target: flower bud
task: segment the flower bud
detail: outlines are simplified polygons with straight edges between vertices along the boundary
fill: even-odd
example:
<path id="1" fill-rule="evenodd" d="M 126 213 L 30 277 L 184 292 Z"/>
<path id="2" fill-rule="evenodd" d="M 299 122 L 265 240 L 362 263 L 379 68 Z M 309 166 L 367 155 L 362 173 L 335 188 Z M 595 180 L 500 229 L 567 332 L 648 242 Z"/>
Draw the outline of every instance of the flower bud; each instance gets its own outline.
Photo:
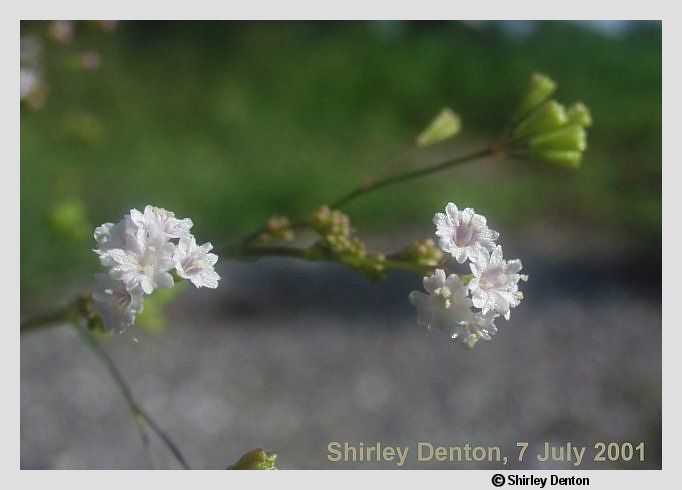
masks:
<path id="1" fill-rule="evenodd" d="M 429 238 L 416 241 L 407 246 L 395 255 L 395 259 L 423 265 L 436 265 L 442 257 L 442 252 L 436 245 L 433 239 Z"/>
<path id="2" fill-rule="evenodd" d="M 537 149 L 528 151 L 528 157 L 535 160 L 558 165 L 574 168 L 579 167 L 582 159 L 582 152 L 569 150 L 558 150 Z"/>
<path id="3" fill-rule="evenodd" d="M 461 118 L 449 108 L 444 108 L 419 135 L 416 140 L 417 146 L 422 147 L 429 146 L 443 141 L 456 136 L 461 130 Z"/>
<path id="4" fill-rule="evenodd" d="M 534 109 L 547 100 L 553 94 L 556 89 L 556 83 L 546 75 L 536 72 L 531 77 L 530 82 L 525 95 L 517 111 L 514 116 L 514 120 L 518 121 L 530 113 Z"/>
<path id="5" fill-rule="evenodd" d="M 336 235 L 347 236 L 350 234 L 350 220 L 347 215 L 338 210 L 332 210 L 326 205 L 318 209 L 311 217 L 308 223 L 313 230 L 322 235 L 331 233 Z"/>
<path id="6" fill-rule="evenodd" d="M 270 452 L 266 452 L 262 449 L 258 448 L 259 449 L 254 449 L 246 453 L 235 463 L 227 468 L 229 470 L 277 470 L 277 454 Z"/>
<path id="7" fill-rule="evenodd" d="M 521 139 L 532 135 L 549 131 L 556 129 L 568 123 L 569 119 L 563 106 L 554 100 L 550 100 L 543 104 L 518 124 L 513 134 L 513 139 Z"/>
<path id="8" fill-rule="evenodd" d="M 571 122 L 578 124 L 586 128 L 591 127 L 592 123 L 592 119 L 590 110 L 586 105 L 581 102 L 577 102 L 568 108 L 567 114 Z"/>
<path id="9" fill-rule="evenodd" d="M 293 241 L 295 235 L 288 219 L 286 216 L 275 215 L 268 219 L 265 227 L 265 231 L 259 235 L 258 239 L 263 243 L 267 243 L 272 240 L 287 241 Z"/>
<path id="10" fill-rule="evenodd" d="M 564 150 L 577 151 L 581 152 L 585 150 L 587 146 L 587 137 L 585 129 L 581 126 L 577 124 L 570 124 L 568 126 L 549 132 L 539 134 L 531 138 L 529 142 L 529 147 L 533 149 L 560 150 Z"/>

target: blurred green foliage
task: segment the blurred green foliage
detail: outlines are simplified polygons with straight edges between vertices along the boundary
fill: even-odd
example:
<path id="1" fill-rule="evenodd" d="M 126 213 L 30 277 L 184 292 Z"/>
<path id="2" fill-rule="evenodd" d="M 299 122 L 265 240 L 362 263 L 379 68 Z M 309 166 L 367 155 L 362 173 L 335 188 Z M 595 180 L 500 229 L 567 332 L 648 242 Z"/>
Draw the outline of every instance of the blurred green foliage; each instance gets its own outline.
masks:
<path id="1" fill-rule="evenodd" d="M 498 23 L 421 22 L 295 23 L 284 22 L 124 23 L 113 33 L 105 33 L 88 23 L 77 26 L 74 44 L 49 48 L 44 71 L 51 95 L 43 111 L 21 113 L 21 300 L 31 303 L 52 296 L 99 266 L 86 241 L 63 239 L 65 223 L 94 224 L 117 220 L 130 208 L 152 203 L 193 219 L 198 240 L 219 244 L 252 230 L 276 212 L 299 217 L 340 196 L 379 169 L 399 150 L 407 147 L 440 109 L 450 105 L 462 118 L 463 134 L 445 147 L 447 151 L 466 151 L 497 136 L 518 102 L 531 72 L 541 70 L 557 81 L 560 101 L 585 101 L 595 117 L 583 166 L 579 171 L 512 162 L 475 163 L 436 176 L 386 189 L 357 201 L 347 208 L 358 228 L 379 231 L 412 225 L 428 229 L 432 212 L 452 200 L 494 217 L 496 228 L 532 226 L 538 222 L 633 235 L 646 249 L 660 253 L 661 206 L 661 24 L 644 22 L 621 36 L 608 37 L 572 22 L 542 22 L 529 35 L 513 36 Z M 69 59 L 87 49 L 101 54 L 102 66 L 98 71 L 73 70 Z M 46 32 L 45 23 L 22 23 L 22 34 Z M 416 157 L 404 164 L 423 164 L 435 156 L 424 149 L 426 157 Z"/>

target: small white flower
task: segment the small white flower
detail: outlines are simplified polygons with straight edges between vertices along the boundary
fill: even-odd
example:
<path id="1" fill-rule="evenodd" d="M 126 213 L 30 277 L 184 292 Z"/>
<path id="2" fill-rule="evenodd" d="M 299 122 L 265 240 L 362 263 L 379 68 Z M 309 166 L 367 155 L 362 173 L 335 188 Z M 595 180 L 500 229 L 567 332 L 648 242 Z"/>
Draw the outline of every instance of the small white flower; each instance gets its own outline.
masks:
<path id="1" fill-rule="evenodd" d="M 489 229 L 484 216 L 476 214 L 472 208 L 466 208 L 460 212 L 454 203 L 448 203 L 445 209 L 446 213 L 436 213 L 432 221 L 437 227 L 436 234 L 439 238 L 439 245 L 444 252 L 449 253 L 460 263 L 464 263 L 467 258 L 471 259 L 482 250 L 492 250 L 499 235 L 496 231 Z"/>
<path id="2" fill-rule="evenodd" d="M 147 205 L 144 209 L 144 214 L 136 209 L 130 211 L 131 220 L 139 227 L 145 229 L 149 236 L 154 237 L 162 235 L 168 238 L 181 238 L 189 235 L 189 231 L 193 225 L 192 220 L 188 218 L 182 219 L 175 218 L 175 214 L 162 208 Z"/>
<path id="3" fill-rule="evenodd" d="M 219 257 L 211 252 L 212 246 L 209 242 L 199 247 L 190 231 L 192 224 L 191 219 L 177 219 L 173 213 L 161 208 L 146 206 L 143 213 L 133 208 L 118 224 L 105 223 L 95 229 L 94 236 L 97 246 L 94 251 L 99 257 L 101 264 L 108 269 L 108 275 L 96 275 L 100 287 L 93 294 L 93 306 L 102 316 L 106 329 L 121 332 L 134 323 L 135 314 L 142 311 L 142 298 L 159 288 L 171 288 L 174 284 L 174 278 L 171 272 L 174 268 L 180 277 L 188 279 L 197 287 L 217 288 L 220 277 L 213 268 Z"/>
<path id="4" fill-rule="evenodd" d="M 493 321 L 500 315 L 492 311 L 485 314 L 478 312 L 474 314 L 471 320 L 463 324 L 451 333 L 451 337 L 459 341 L 464 347 L 473 348 L 480 339 L 491 341 L 493 335 L 498 331 Z"/>
<path id="5" fill-rule="evenodd" d="M 190 280 L 195 287 L 202 287 L 217 288 L 220 277 L 214 270 L 214 266 L 218 259 L 217 254 L 209 253 L 212 248 L 211 242 L 198 246 L 194 237 L 192 235 L 180 238 L 173 257 L 174 264 L 177 274 L 181 277 Z"/>
<path id="6" fill-rule="evenodd" d="M 510 314 L 510 309 L 517 306 L 524 297 L 518 289 L 518 281 L 527 277 L 518 274 L 522 267 L 521 261 L 517 259 L 507 261 L 503 259 L 502 247 L 498 245 L 491 253 L 484 250 L 469 264 L 474 277 L 467 285 L 471 292 L 474 306 L 482 309 L 483 315 L 493 310 L 509 320 Z"/>
<path id="7" fill-rule="evenodd" d="M 123 282 L 114 280 L 106 274 L 96 274 L 96 279 L 99 287 L 92 293 L 93 303 L 93 307 L 101 314 L 103 321 L 105 331 L 113 330 L 120 334 L 134 324 L 136 314 L 142 312 L 143 308 L 143 294 L 140 289 L 128 290 Z"/>
<path id="8" fill-rule="evenodd" d="M 446 277 L 444 270 L 438 268 L 433 275 L 424 278 L 424 288 L 428 294 L 418 291 L 412 291 L 409 296 L 410 302 L 416 306 L 418 314 L 417 324 L 424 326 L 431 330 L 455 330 L 462 324 L 471 320 L 473 314 L 471 310 L 472 301 L 467 296 L 467 289 L 457 274 L 452 274 Z"/>
<path id="9" fill-rule="evenodd" d="M 103 266 L 110 268 L 109 273 L 112 279 L 123 281 L 129 290 L 139 288 L 146 294 L 151 294 L 156 288 L 169 288 L 173 286 L 173 277 L 168 271 L 173 268 L 173 254 L 175 250 L 175 245 L 164 237 L 150 237 L 141 227 L 135 236 L 126 235 L 125 248 L 113 248 L 100 253 L 100 260 Z"/>
<path id="10" fill-rule="evenodd" d="M 97 244 L 97 249 L 93 250 L 99 255 L 111 249 L 126 249 L 129 241 L 137 240 L 138 227 L 132 221 L 129 214 L 126 214 L 122 220 L 118 224 L 109 223 L 105 223 L 96 228 L 94 232 L 94 238 Z"/>

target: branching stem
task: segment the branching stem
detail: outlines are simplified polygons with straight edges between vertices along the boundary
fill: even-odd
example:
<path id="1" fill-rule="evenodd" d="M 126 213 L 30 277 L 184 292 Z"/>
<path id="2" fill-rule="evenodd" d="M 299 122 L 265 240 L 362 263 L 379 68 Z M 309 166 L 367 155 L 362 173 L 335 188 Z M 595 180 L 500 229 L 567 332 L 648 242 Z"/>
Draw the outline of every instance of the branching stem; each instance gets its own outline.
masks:
<path id="1" fill-rule="evenodd" d="M 183 469 L 191 469 L 176 444 L 170 438 L 156 423 L 149 414 L 146 413 L 135 400 L 130 389 L 112 359 L 100 345 L 90 332 L 79 326 L 73 325 L 77 332 L 94 353 L 106 369 L 108 373 L 119 389 L 127 404 L 134 418 L 152 468 L 156 469 L 158 466 L 151 452 L 149 439 L 144 425 L 146 423 L 149 427 L 161 440 L 168 448 Z"/>
<path id="2" fill-rule="evenodd" d="M 449 158 L 426 167 L 383 178 L 377 178 L 371 179 L 360 185 L 331 204 L 329 208 L 337 209 L 348 204 L 361 196 L 386 187 L 413 179 L 433 174 L 447 169 L 456 165 L 466 163 L 487 156 L 495 155 L 497 152 L 494 147 L 490 147 L 470 153 L 466 155 L 454 158 Z M 265 226 L 255 230 L 242 239 L 238 248 L 245 249 L 266 230 Z M 302 219 L 293 224 L 292 228 L 301 228 L 307 223 Z M 217 250 L 221 254 L 226 251 L 227 247 Z"/>

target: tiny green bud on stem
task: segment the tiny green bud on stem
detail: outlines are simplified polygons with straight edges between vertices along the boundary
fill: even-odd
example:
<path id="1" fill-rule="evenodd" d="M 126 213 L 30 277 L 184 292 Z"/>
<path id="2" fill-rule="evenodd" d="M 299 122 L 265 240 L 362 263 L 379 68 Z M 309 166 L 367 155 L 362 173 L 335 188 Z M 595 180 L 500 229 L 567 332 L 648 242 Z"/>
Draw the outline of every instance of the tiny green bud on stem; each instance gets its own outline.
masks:
<path id="1" fill-rule="evenodd" d="M 581 102 L 577 102 L 568 108 L 567 114 L 571 122 L 578 124 L 586 128 L 591 127 L 593 121 L 592 120 L 591 113 L 589 109 L 586 105 Z"/>
<path id="2" fill-rule="evenodd" d="M 461 118 L 449 108 L 445 108 L 439 113 L 416 139 L 417 146 L 422 147 L 429 146 L 443 141 L 456 136 L 461 130 Z"/>
<path id="3" fill-rule="evenodd" d="M 532 149 L 555 150 L 564 150 L 577 151 L 581 152 L 585 150 L 587 146 L 587 137 L 585 129 L 581 126 L 577 124 L 571 124 L 567 126 L 550 132 L 538 134 L 530 139 L 529 146 Z"/>
<path id="4" fill-rule="evenodd" d="M 513 133 L 513 140 L 522 139 L 533 135 L 557 129 L 569 122 L 569 119 L 563 106 L 554 100 L 550 100 L 543 104 L 519 123 Z"/>
<path id="5" fill-rule="evenodd" d="M 557 87 L 555 82 L 547 76 L 541 73 L 536 72 L 532 76 L 525 95 L 518 109 L 513 118 L 515 121 L 519 121 L 527 115 L 534 109 L 547 100 L 553 94 Z"/>
<path id="6" fill-rule="evenodd" d="M 262 449 L 258 448 L 259 449 L 254 449 L 246 453 L 235 463 L 227 468 L 229 470 L 277 470 L 277 454 L 270 452 L 266 452 Z"/>

